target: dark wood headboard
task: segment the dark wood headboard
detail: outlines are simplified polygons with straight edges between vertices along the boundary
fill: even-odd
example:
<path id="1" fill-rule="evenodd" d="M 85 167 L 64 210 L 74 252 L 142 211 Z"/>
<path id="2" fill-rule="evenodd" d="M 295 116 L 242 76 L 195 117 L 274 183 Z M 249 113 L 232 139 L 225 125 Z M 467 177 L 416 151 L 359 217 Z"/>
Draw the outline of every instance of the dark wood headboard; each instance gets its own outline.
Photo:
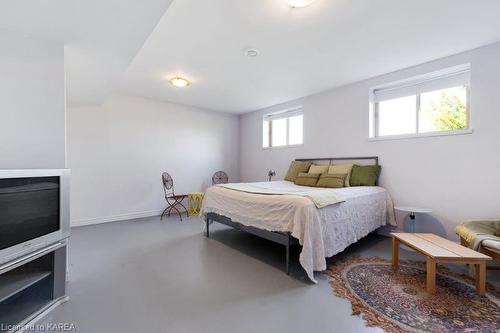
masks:
<path id="1" fill-rule="evenodd" d="M 328 161 L 330 165 L 334 161 L 346 161 L 367 160 L 372 160 L 374 164 L 375 165 L 379 165 L 379 157 L 377 156 L 366 156 L 364 157 L 340 157 L 320 158 L 306 158 L 294 159 L 297 161 Z"/>

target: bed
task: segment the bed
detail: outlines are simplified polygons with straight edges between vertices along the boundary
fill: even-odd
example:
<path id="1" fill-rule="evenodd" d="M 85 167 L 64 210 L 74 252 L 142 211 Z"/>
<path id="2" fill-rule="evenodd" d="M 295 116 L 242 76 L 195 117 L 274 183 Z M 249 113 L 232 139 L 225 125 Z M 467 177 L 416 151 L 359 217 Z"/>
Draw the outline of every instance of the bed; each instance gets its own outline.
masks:
<path id="1" fill-rule="evenodd" d="M 313 272 L 326 270 L 326 258 L 338 253 L 380 227 L 387 224 L 395 225 L 393 205 L 389 194 L 384 188 L 377 186 L 366 186 L 325 189 L 332 194 L 342 198 L 342 202 L 319 208 L 308 196 L 291 194 L 265 194 L 236 190 L 223 186 L 213 186 L 207 190 L 201 210 L 206 222 L 206 236 L 210 237 L 210 223 L 218 222 L 278 243 L 286 247 L 286 272 L 289 273 L 290 246 L 299 243 L 302 247 L 299 261 L 310 279 L 316 283 Z M 271 182 L 252 183 L 252 186 L 265 189 L 261 192 L 277 193 L 316 190 L 305 186 L 300 186 L 288 181 L 275 181 Z M 361 158 L 344 158 L 310 159 L 312 161 L 322 161 L 353 160 L 371 160 L 378 164 L 378 157 L 363 157 Z"/>

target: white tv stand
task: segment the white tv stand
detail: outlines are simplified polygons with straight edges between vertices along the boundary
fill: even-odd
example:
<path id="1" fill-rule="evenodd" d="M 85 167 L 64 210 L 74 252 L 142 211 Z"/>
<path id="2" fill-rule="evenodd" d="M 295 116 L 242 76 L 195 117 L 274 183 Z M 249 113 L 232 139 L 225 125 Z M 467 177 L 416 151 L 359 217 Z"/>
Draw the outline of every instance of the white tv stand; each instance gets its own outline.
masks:
<path id="1" fill-rule="evenodd" d="M 68 300 L 66 293 L 66 272 L 67 240 L 62 240 L 44 248 L 18 258 L 0 266 L 0 332 L 21 332 L 34 323 L 58 305 Z"/>

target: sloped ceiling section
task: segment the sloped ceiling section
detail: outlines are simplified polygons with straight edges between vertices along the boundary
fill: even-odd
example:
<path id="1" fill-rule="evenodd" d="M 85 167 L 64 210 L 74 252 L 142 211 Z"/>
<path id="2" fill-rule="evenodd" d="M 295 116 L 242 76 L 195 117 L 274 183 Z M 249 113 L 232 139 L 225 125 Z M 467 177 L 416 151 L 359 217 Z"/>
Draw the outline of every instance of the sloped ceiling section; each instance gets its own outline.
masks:
<path id="1" fill-rule="evenodd" d="M 500 0 L 471 0 L 315 0 L 309 7 L 292 9 L 282 0 L 178 0 L 173 3 L 128 69 L 121 86 L 122 91 L 147 97 L 223 111 L 243 113 L 323 91 L 481 46 L 500 40 Z M 193 82 L 188 88 L 178 89 L 168 84 L 167 78 L 181 74 Z M 255 58 L 247 58 L 242 50 L 249 47 L 257 48 L 261 54 Z"/>
<path id="2" fill-rule="evenodd" d="M 314 0 L 309 7 L 291 9 L 285 0 L 17 0 L 0 2 L 0 28 L 64 44 L 66 48 L 67 101 L 69 105 L 100 104 L 114 91 L 225 112 L 244 113 L 323 91 L 495 42 L 500 40 L 500 0 Z M 168 77 L 183 75 L 193 83 L 188 88 L 178 89 L 168 84 Z M 259 57 L 248 58 L 243 51 L 250 47 L 259 49 Z"/>
<path id="3" fill-rule="evenodd" d="M 116 86 L 130 63 L 168 8 L 172 0 L 17 0 L 0 2 L 0 30 L 7 30 L 40 39 L 65 44 L 67 99 L 69 105 L 90 104 L 101 104 Z"/>

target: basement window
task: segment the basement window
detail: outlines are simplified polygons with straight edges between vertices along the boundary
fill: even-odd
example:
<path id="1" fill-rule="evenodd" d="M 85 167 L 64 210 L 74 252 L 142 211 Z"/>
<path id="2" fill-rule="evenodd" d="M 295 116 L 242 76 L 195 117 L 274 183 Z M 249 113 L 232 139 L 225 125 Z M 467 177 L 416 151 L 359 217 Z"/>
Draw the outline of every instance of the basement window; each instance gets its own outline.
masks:
<path id="1" fill-rule="evenodd" d="M 471 133 L 469 101 L 470 91 L 470 65 L 466 64 L 391 83 L 370 89 L 370 127 L 369 138 L 374 139 L 387 139 L 428 136 Z"/>
<path id="2" fill-rule="evenodd" d="M 263 116 L 263 148 L 274 148 L 281 147 L 298 146 L 303 144 L 303 117 L 302 108 L 296 108 L 292 109 L 265 115 Z"/>

